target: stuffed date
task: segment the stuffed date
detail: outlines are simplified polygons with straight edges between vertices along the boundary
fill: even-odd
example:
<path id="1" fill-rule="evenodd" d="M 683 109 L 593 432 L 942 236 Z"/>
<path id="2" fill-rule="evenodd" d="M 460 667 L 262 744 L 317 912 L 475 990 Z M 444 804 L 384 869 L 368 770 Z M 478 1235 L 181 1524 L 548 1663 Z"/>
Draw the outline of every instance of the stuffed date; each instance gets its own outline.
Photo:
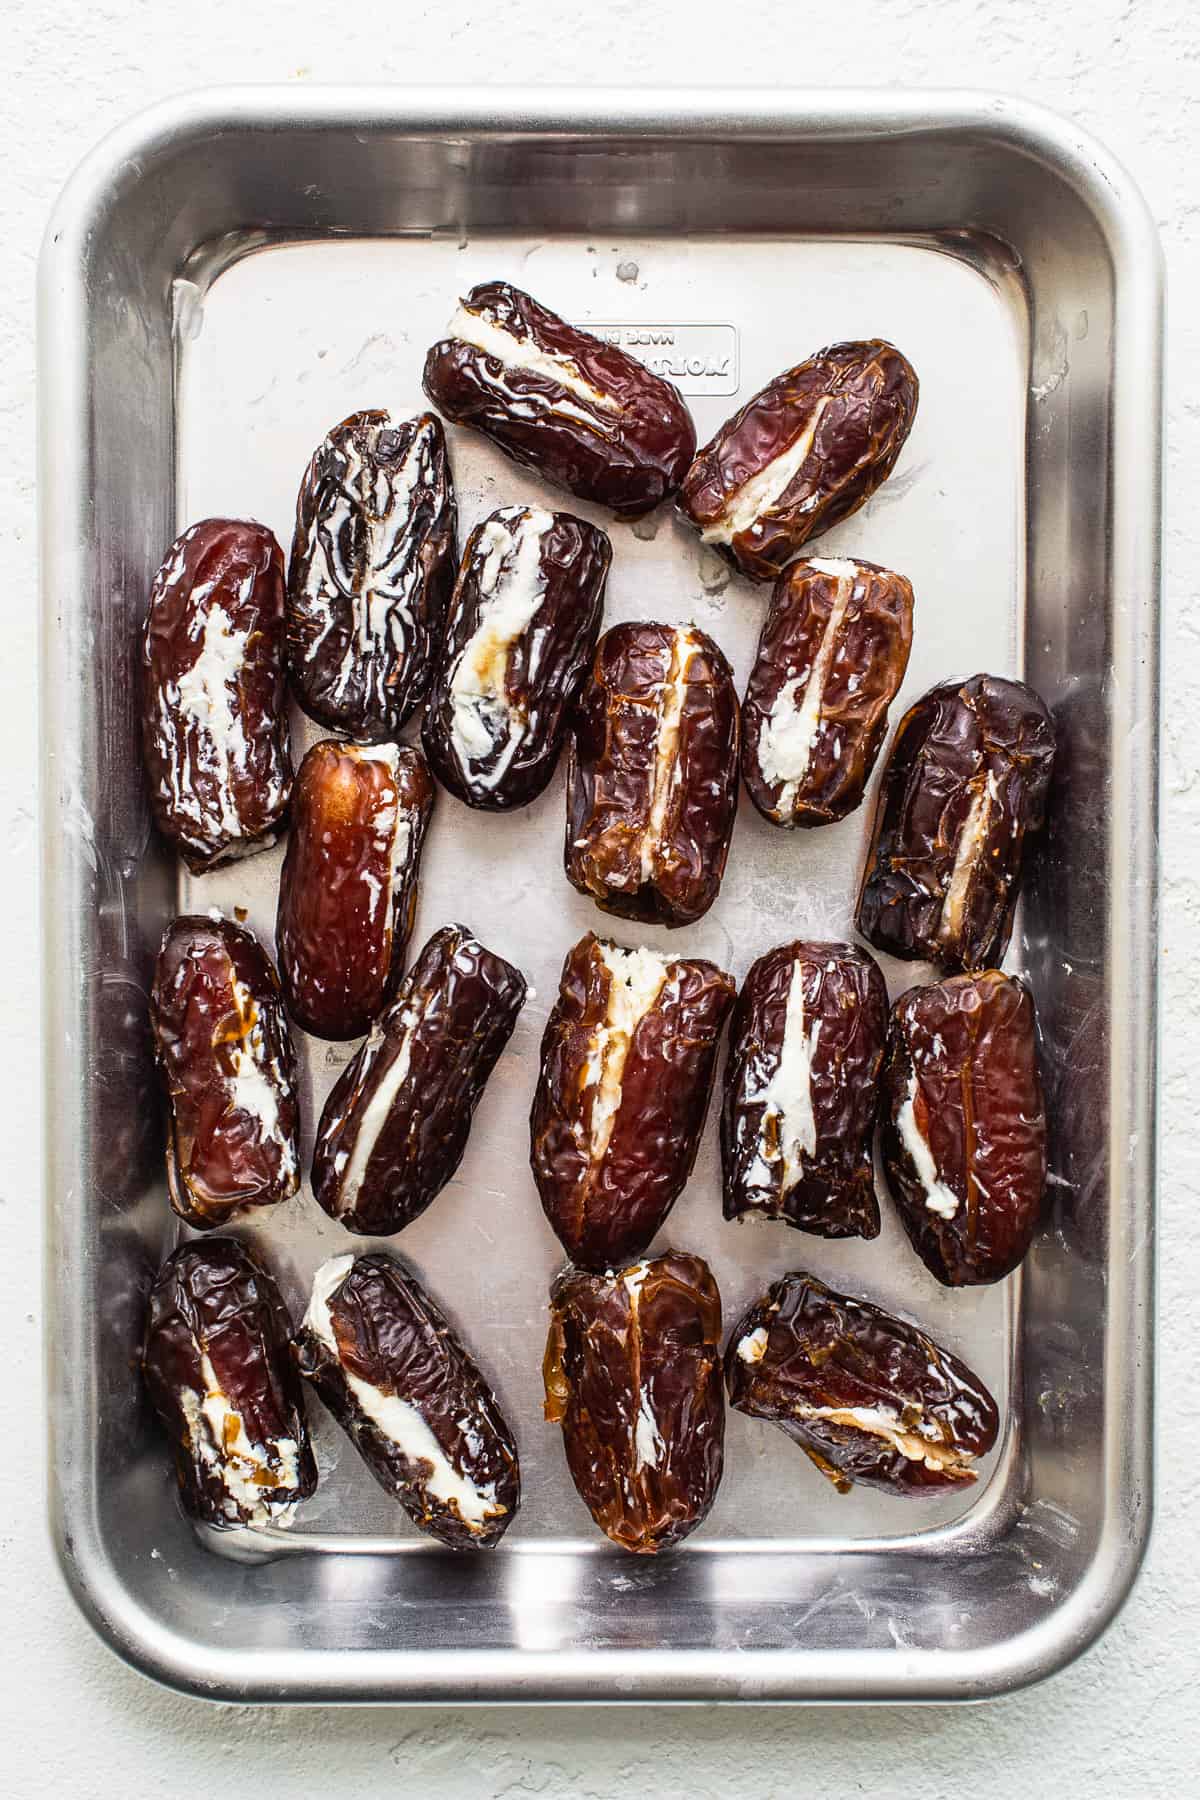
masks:
<path id="1" fill-rule="evenodd" d="M 709 961 L 665 956 L 646 949 L 626 950 L 588 933 L 567 955 L 557 998 L 543 1034 L 539 1077 L 531 1114 L 531 1165 L 544 1212 L 571 1259 L 590 1268 L 605 1268 L 643 1252 L 659 1228 L 692 1173 L 713 1083 L 719 1037 L 735 996 L 734 980 Z"/>
<path id="2" fill-rule="evenodd" d="M 424 716 L 422 739 L 430 764 L 441 783 L 466 804 L 491 811 L 529 804 L 545 787 L 553 774 L 567 726 L 569 711 L 597 644 L 612 546 L 603 530 L 571 515 L 532 508 L 502 508 L 476 528 L 468 542 L 453 595 L 439 668 Z"/>
<path id="3" fill-rule="evenodd" d="M 902 1496 L 965 1488 L 977 1479 L 976 1463 L 994 1447 L 999 1425 L 996 1403 L 978 1376 L 915 1326 L 868 1303 L 838 1294 L 808 1274 L 793 1272 L 776 1281 L 735 1326 L 726 1351 L 725 1366 L 730 1402 L 736 1410 L 774 1424 L 796 1443 L 841 1493 L 858 1484 Z"/>
<path id="4" fill-rule="evenodd" d="M 294 1347 L 298 1367 L 354 1444 L 375 1479 L 421 1529 L 452 1549 L 493 1548 L 511 1523 L 521 1499 L 516 1440 L 487 1381 L 430 1296 L 397 1260 L 380 1251 L 358 1257 L 343 1255 L 321 1265 L 314 1279 L 310 1302 Z"/>
<path id="5" fill-rule="evenodd" d="M 568 758 L 565 869 L 569 882 L 607 912 L 644 922 L 677 927 L 696 922 L 718 897 L 737 807 L 739 713 L 730 666 L 716 644 L 701 630 L 641 622 L 613 627 L 600 641 L 577 704 Z"/>
<path id="6" fill-rule="evenodd" d="M 473 1114 L 488 1079 L 513 1029 L 527 991 L 523 975 L 512 965 L 483 947 L 464 927 L 452 925 L 437 932 L 422 951 L 388 1010 L 373 1025 L 366 1041 L 342 1073 L 327 1099 L 318 1130 L 312 1172 L 313 1194 L 325 1211 L 348 1229 L 367 1235 L 394 1234 L 420 1215 L 453 1176 L 465 1151 Z"/>
<path id="7" fill-rule="evenodd" d="M 679 485 L 695 450 L 695 428 L 679 390 L 626 352 L 568 324 L 524 292 L 502 281 L 477 285 L 458 306 L 445 338 L 429 350 L 422 382 L 429 398 L 447 418 L 482 431 L 508 455 L 553 483 L 624 518 L 635 518 L 655 507 Z"/>

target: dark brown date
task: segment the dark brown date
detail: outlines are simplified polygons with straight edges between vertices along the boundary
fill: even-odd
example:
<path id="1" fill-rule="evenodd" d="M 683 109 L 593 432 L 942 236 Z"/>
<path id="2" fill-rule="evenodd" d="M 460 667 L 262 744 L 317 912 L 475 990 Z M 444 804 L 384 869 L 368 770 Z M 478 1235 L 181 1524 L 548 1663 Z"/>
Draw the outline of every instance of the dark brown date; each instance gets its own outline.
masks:
<path id="1" fill-rule="evenodd" d="M 551 1323 L 544 1362 L 546 1420 L 561 1424 L 566 1458 L 575 1487 L 600 1529 L 620 1547 L 637 1554 L 654 1554 L 673 1547 L 701 1524 L 713 1505 L 722 1474 L 725 1420 L 720 1347 L 722 1324 L 720 1295 L 708 1265 L 698 1257 L 670 1251 L 617 1272 L 590 1274 L 567 1267 L 551 1289 Z"/>
<path id="2" fill-rule="evenodd" d="M 724 1359 L 730 1402 L 737 1410 L 778 1426 L 843 1493 L 858 1484 L 897 1494 L 914 1495 L 964 1487 L 977 1479 L 974 1464 L 994 1447 L 999 1427 L 997 1405 L 979 1377 L 915 1326 L 868 1303 L 840 1295 L 805 1273 L 793 1272 L 776 1281 L 734 1328 Z"/>
<path id="3" fill-rule="evenodd" d="M 755 807 L 771 822 L 787 827 L 817 826 L 843 818 L 860 804 L 886 730 L 888 708 L 904 677 L 911 649 L 913 596 L 908 580 L 874 564 L 846 559 L 811 559 L 793 564 L 779 579 L 763 626 L 742 709 L 742 774 Z"/>
<path id="4" fill-rule="evenodd" d="M 567 726 L 569 711 L 593 654 L 600 629 L 604 589 L 612 554 L 610 541 L 602 530 L 569 514 L 509 506 L 498 511 L 476 528 L 467 544 L 453 597 L 438 671 L 423 720 L 422 739 L 429 761 L 442 784 L 471 807 L 501 811 L 527 804 L 543 791 L 553 774 Z"/>
<path id="5" fill-rule="evenodd" d="M 394 423 L 386 410 L 355 413 L 331 430 L 312 458 L 299 493 L 288 577 L 287 644 L 292 687 L 302 708 L 322 725 L 370 743 L 393 739 L 426 694 L 432 675 L 454 576 L 456 505 L 441 421 L 427 413 Z"/>
<path id="6" fill-rule="evenodd" d="M 241 1243 L 228 1237 L 184 1244 L 163 1264 L 150 1293 L 141 1365 L 147 1392 L 172 1444 L 182 1499 L 187 1511 L 200 1521 L 223 1528 L 290 1525 L 298 1502 L 313 1493 L 318 1477 L 305 1419 L 302 1390 L 288 1349 L 292 1323 L 273 1277 Z"/>
<path id="7" fill-rule="evenodd" d="M 194 1228 L 207 1229 L 223 1224 L 242 1208 L 270 1205 L 294 1195 L 299 1185 L 298 1122 L 295 1056 L 276 971 L 251 932 L 216 915 L 178 917 L 165 933 L 149 998 L 156 1056 L 168 1099 L 167 1160 L 168 1188 L 173 1209 Z"/>
<path id="8" fill-rule="evenodd" d="M 643 1252 L 687 1182 L 695 1160 L 713 1083 L 719 1037 L 735 997 L 735 982 L 711 962 L 622 949 L 589 933 L 570 950 L 542 1041 L 540 1073 L 531 1114 L 531 1167 L 546 1216 L 573 1261 L 603 1269 Z"/>
<path id="9" fill-rule="evenodd" d="M 310 1303 L 295 1345 L 298 1368 L 351 1439 L 375 1479 L 420 1528 L 452 1549 L 493 1548 L 511 1523 L 521 1500 L 516 1440 L 487 1381 L 430 1296 L 396 1259 L 380 1251 L 357 1257 L 346 1254 L 324 1264 L 315 1275 Z"/>
<path id="10" fill-rule="evenodd" d="M 290 1013 L 304 1029 L 324 1038 L 342 1040 L 361 1035 L 399 987 L 416 905 L 421 852 L 435 797 L 435 785 L 420 749 L 386 744 L 370 747 L 329 740 L 317 744 L 305 755 L 296 778 L 292 824 L 280 884 L 276 931 L 280 972 Z"/>
<path id="11" fill-rule="evenodd" d="M 444 339 L 429 351 L 424 370 L 424 391 L 446 417 L 484 432 L 509 456 L 566 490 L 628 519 L 653 509 L 679 485 L 695 451 L 695 429 L 679 390 L 625 352 L 571 325 L 505 281 L 475 287 L 460 304 Z"/>
<path id="12" fill-rule="evenodd" d="M 716 899 L 724 872 L 737 805 L 739 714 L 730 666 L 716 644 L 700 630 L 646 623 L 618 625 L 602 636 L 577 704 L 568 760 L 565 868 L 569 882 L 607 912 L 648 923 L 682 926 L 699 920 Z"/>
<path id="13" fill-rule="evenodd" d="M 1034 1005 L 1025 984 L 994 969 L 908 990 L 896 1001 L 882 1089 L 882 1150 L 887 1182 L 909 1237 L 925 1265 L 944 1284 L 955 1286 L 995 1282 L 1009 1274 L 1026 1255 L 1039 1219 L 1046 1175 L 1046 1121 L 1037 1058 Z"/>
<path id="14" fill-rule="evenodd" d="M 1000 961 L 1008 944 L 1018 891 L 1026 836 L 1042 828 L 1054 757 L 1055 727 L 1044 701 L 1023 683 L 982 674 L 930 690 L 901 719 L 885 767 L 858 905 L 857 928 L 875 947 L 902 958 L 929 960 L 948 970 L 974 970 Z"/>
<path id="15" fill-rule="evenodd" d="M 292 784 L 285 688 L 284 584 L 282 551 L 268 528 L 246 520 L 208 519 L 189 528 L 174 542 L 154 580 L 142 641 L 142 713 L 144 758 L 154 822 L 194 872 L 202 872 L 275 843 L 282 827 Z"/>
<path id="16" fill-rule="evenodd" d="M 834 344 L 775 378 L 739 410 L 697 454 L 683 481 L 677 504 L 703 537 L 743 573 L 757 580 L 773 580 L 808 542 L 855 512 L 890 475 L 914 421 L 920 391 L 916 373 L 897 348 L 881 340 Z"/>
<path id="17" fill-rule="evenodd" d="M 464 927 L 455 925 L 436 932 L 417 959 L 388 1010 L 373 1025 L 368 1038 L 337 1081 L 325 1105 L 317 1135 L 312 1174 L 313 1195 L 328 1214 L 350 1230 L 367 1235 L 394 1234 L 420 1215 L 453 1176 L 465 1151 L 474 1112 L 489 1076 L 512 1032 L 526 993 L 526 981 L 515 967 L 484 948 Z"/>
<path id="18" fill-rule="evenodd" d="M 850 945 L 799 940 L 765 953 L 750 969 L 733 1015 L 721 1127 L 725 1218 L 780 1218 L 790 1225 L 829 1238 L 878 1236 L 881 1222 L 873 1182 L 873 1138 L 880 1068 L 888 1036 L 888 998 L 883 976 L 868 954 Z"/>

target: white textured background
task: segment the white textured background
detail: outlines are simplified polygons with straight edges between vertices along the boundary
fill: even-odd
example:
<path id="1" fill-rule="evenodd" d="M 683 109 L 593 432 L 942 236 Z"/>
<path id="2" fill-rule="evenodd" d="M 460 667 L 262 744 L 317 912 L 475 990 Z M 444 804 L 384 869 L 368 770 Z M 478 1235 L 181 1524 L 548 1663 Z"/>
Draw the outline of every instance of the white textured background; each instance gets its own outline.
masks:
<path id="1" fill-rule="evenodd" d="M 357 8 L 320 1 L 10 0 L 3 10 L 4 101 L 0 111 L 0 544 L 4 703 L 0 710 L 0 876 L 9 914 L 0 952 L 4 1037 L 0 1154 L 0 1316 L 4 1361 L 0 1454 L 0 1791 L 16 1800 L 52 1792 L 61 1800 L 116 1794 L 333 1796 L 396 1793 L 492 1800 L 521 1796 L 780 1796 L 817 1788 L 835 1794 L 960 1796 L 1192 1795 L 1200 1778 L 1200 1494 L 1194 1396 L 1200 1360 L 1200 1173 L 1194 1083 L 1200 998 L 1200 302 L 1200 21 L 1191 0 L 608 0 L 381 0 Z M 33 287 L 37 246 L 51 203 L 74 164 L 102 133 L 145 104 L 190 86 L 231 81 L 391 80 L 408 83 L 733 83 L 973 85 L 1006 89 L 1057 108 L 1106 141 L 1139 180 L 1162 234 L 1168 266 L 1163 791 L 1164 910 L 1160 1330 L 1160 1443 L 1156 1527 L 1146 1569 L 1120 1620 L 1081 1662 L 1039 1689 L 979 1708 L 885 1711 L 296 1711 L 217 1708 L 165 1694 L 119 1665 L 78 1619 L 52 1565 L 42 1515 L 38 1234 L 34 672 L 36 652 Z"/>

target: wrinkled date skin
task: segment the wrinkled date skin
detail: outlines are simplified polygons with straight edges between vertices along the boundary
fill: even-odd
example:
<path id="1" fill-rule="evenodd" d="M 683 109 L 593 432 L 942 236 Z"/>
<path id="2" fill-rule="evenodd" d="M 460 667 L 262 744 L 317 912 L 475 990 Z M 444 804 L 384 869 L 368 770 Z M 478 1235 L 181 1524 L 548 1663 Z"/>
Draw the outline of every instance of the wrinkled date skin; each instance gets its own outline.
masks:
<path id="1" fill-rule="evenodd" d="M 761 581 L 774 579 L 808 542 L 855 512 L 889 476 L 909 434 L 917 408 L 919 386 L 915 370 L 895 347 L 879 339 L 833 345 L 775 378 L 734 415 L 697 454 L 683 482 L 677 504 L 705 540 L 745 575 Z"/>
<path id="2" fill-rule="evenodd" d="M 424 370 L 424 391 L 446 417 L 484 432 L 509 456 L 566 490 L 630 520 L 650 511 L 679 486 L 695 451 L 695 428 L 679 390 L 625 352 L 565 322 L 522 291 L 502 281 L 476 286 L 459 305 L 445 338 L 429 351 Z"/>
<path id="3" fill-rule="evenodd" d="M 776 1281 L 735 1327 L 725 1355 L 729 1400 L 737 1410 L 778 1426 L 843 1493 L 857 1484 L 900 1495 L 917 1495 L 965 1487 L 976 1480 L 975 1462 L 993 1448 L 999 1428 L 997 1405 L 983 1383 L 960 1361 L 911 1324 L 870 1304 L 834 1292 L 806 1273 L 793 1272 Z"/>
<path id="4" fill-rule="evenodd" d="M 465 1151 L 474 1112 L 488 1079 L 513 1030 L 526 994 L 526 981 L 515 967 L 484 948 L 462 925 L 437 931 L 418 957 L 390 1008 L 375 1022 L 364 1045 L 342 1073 L 327 1099 L 318 1130 L 312 1173 L 313 1194 L 327 1213 L 351 1230 L 368 1236 L 396 1233 L 422 1213 L 453 1176 Z"/>
<path id="5" fill-rule="evenodd" d="M 531 1165 L 545 1214 L 571 1259 L 585 1266 L 604 1269 L 643 1252 L 686 1184 L 695 1161 L 714 1078 L 719 1037 L 736 995 L 734 980 L 709 961 L 663 956 L 647 950 L 626 951 L 589 933 L 567 955 L 558 996 L 543 1035 L 539 1078 L 531 1114 Z"/>
<path id="6" fill-rule="evenodd" d="M 742 709 L 742 775 L 754 805 L 770 822 L 786 827 L 813 827 L 842 819 L 860 804 L 886 731 L 888 709 L 904 678 L 912 641 L 913 593 L 907 579 L 874 564 L 846 559 L 813 559 L 793 564 L 779 579 L 763 626 Z"/>
<path id="7" fill-rule="evenodd" d="M 700 1525 L 711 1509 L 722 1475 L 725 1419 L 720 1346 L 722 1323 L 720 1294 L 707 1264 L 698 1257 L 672 1251 L 617 1272 L 594 1274 L 568 1268 L 557 1277 L 551 1292 L 551 1323 L 544 1363 L 547 1421 L 561 1424 L 566 1458 L 576 1488 L 598 1526 L 616 1545 L 635 1554 L 654 1554 L 673 1547 Z"/>
<path id="8" fill-rule="evenodd" d="M 193 1227 L 204 1230 L 223 1224 L 243 1208 L 269 1206 L 294 1195 L 299 1185 L 298 1120 L 295 1055 L 276 971 L 251 932 L 228 920 L 204 916 L 182 916 L 167 929 L 157 961 L 150 1000 L 151 1019 L 157 1060 L 168 1099 L 167 1160 L 168 1188 L 173 1209 Z"/>
<path id="9" fill-rule="evenodd" d="M 154 580 L 142 641 L 142 713 L 144 758 L 154 822 L 193 872 L 202 872 L 275 843 L 283 826 L 292 782 L 285 681 L 284 573 L 282 551 L 268 528 L 246 520 L 208 519 L 189 528 L 174 542 Z"/>
<path id="10" fill-rule="evenodd" d="M 909 709 L 899 725 L 884 772 L 857 911 L 857 929 L 874 946 L 900 958 L 928 960 L 949 971 L 980 969 L 1000 961 L 1008 944 L 1019 885 L 1026 837 L 1042 827 L 1054 759 L 1055 727 L 1044 701 L 1023 683 L 980 674 L 963 683 L 937 686 Z"/>
<path id="11" fill-rule="evenodd" d="M 393 739 L 427 693 L 454 577 L 456 505 L 442 424 L 429 413 L 394 423 L 386 410 L 357 412 L 333 428 L 314 455 L 299 493 L 288 577 L 287 644 L 292 687 L 302 708 L 322 725 L 369 743 Z"/>
<path id="12" fill-rule="evenodd" d="M 399 987 L 416 905 L 421 852 L 435 797 L 435 785 L 422 753 L 416 748 L 388 745 L 370 747 L 329 740 L 317 744 L 305 755 L 296 778 L 292 825 L 281 877 L 276 928 L 280 973 L 290 1014 L 304 1029 L 320 1037 L 342 1041 L 362 1034 Z"/>
<path id="13" fill-rule="evenodd" d="M 1040 1216 L 1046 1173 L 1046 1119 L 1037 1060 L 1035 1009 L 1025 984 L 994 969 L 907 991 L 896 1001 L 882 1087 L 882 1148 L 886 1179 L 909 1237 L 928 1270 L 947 1286 L 997 1282 L 1016 1268 L 1028 1250 Z"/>
<path id="14" fill-rule="evenodd" d="M 872 1147 L 880 1069 L 888 1037 L 888 996 L 883 976 L 869 955 L 849 944 L 799 941 L 778 947 L 759 958 L 748 973 L 733 1014 L 721 1128 L 725 1218 L 778 1218 L 793 1226 L 829 1238 L 878 1236 L 881 1221 L 874 1189 Z"/>
<path id="15" fill-rule="evenodd" d="M 737 806 L 739 713 L 730 665 L 712 639 L 697 629 L 646 623 L 618 625 L 602 636 L 577 704 L 568 758 L 565 869 L 569 881 L 607 913 L 674 928 L 696 922 L 716 900 L 724 871 Z"/>
<path id="16" fill-rule="evenodd" d="M 421 1529 L 452 1549 L 492 1548 L 502 1537 L 521 1503 L 516 1440 L 487 1381 L 430 1296 L 397 1260 L 380 1251 L 357 1257 L 346 1254 L 322 1265 L 315 1277 L 310 1304 L 294 1347 L 298 1368 L 348 1435 L 376 1480 Z"/>
<path id="17" fill-rule="evenodd" d="M 318 1475 L 305 1420 L 302 1390 L 288 1349 L 292 1326 L 274 1278 L 237 1239 L 218 1237 L 183 1245 L 163 1264 L 150 1293 L 142 1358 L 143 1375 L 148 1395 L 171 1441 L 183 1503 L 194 1519 L 222 1528 L 290 1525 L 297 1503 L 315 1490 Z"/>
<path id="18" fill-rule="evenodd" d="M 502 811 L 527 804 L 543 791 L 553 774 L 566 731 L 569 712 L 597 644 L 612 548 L 604 531 L 569 514 L 513 507 L 499 510 L 477 527 L 467 544 L 455 589 L 438 673 L 423 720 L 422 742 L 439 781 L 468 806 Z"/>

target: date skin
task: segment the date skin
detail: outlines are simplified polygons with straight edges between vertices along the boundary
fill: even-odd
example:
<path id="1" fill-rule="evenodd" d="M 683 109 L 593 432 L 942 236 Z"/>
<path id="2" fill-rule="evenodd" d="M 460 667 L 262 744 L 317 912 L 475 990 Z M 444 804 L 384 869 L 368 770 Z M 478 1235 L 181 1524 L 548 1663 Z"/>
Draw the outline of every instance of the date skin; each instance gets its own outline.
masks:
<path id="1" fill-rule="evenodd" d="M 163 1264 L 150 1292 L 141 1366 L 147 1392 L 171 1443 L 183 1505 L 195 1519 L 222 1528 L 290 1524 L 297 1503 L 315 1490 L 317 1473 L 304 1414 L 302 1390 L 289 1353 L 291 1321 L 272 1275 L 234 1238 L 216 1237 L 183 1245 Z"/>
<path id="2" fill-rule="evenodd" d="M 874 1188 L 872 1146 L 880 1070 L 887 1040 L 889 1014 L 886 984 L 872 958 L 852 945 L 798 940 L 765 953 L 750 969 L 733 1013 L 721 1129 L 725 1218 L 766 1217 L 827 1238 L 878 1236 L 881 1218 Z"/>
<path id="3" fill-rule="evenodd" d="M 1001 961 L 1008 944 L 1020 882 L 1026 838 L 1042 828 L 1054 759 L 1056 728 L 1042 698 L 1022 683 L 983 674 L 933 688 L 906 713 L 896 732 L 883 776 L 857 909 L 857 930 L 875 947 L 901 958 L 927 960 L 948 971 L 977 970 Z"/>
<path id="4" fill-rule="evenodd" d="M 475 287 L 461 303 L 446 337 L 429 351 L 424 370 L 424 391 L 445 417 L 483 432 L 514 460 L 579 497 L 631 520 L 658 506 L 680 483 L 695 451 L 695 429 L 679 390 L 628 354 L 567 323 L 524 292 L 502 281 Z"/>
<path id="5" fill-rule="evenodd" d="M 875 564 L 849 559 L 813 559 L 792 564 L 778 580 L 762 630 L 742 709 L 742 776 L 755 807 L 770 822 L 786 827 L 814 827 L 841 819 L 859 806 L 883 741 L 889 707 L 905 676 L 912 640 L 913 593 L 907 579 Z"/>
<path id="6" fill-rule="evenodd" d="M 699 530 L 703 538 L 747 577 L 771 581 L 798 555 L 805 544 L 855 512 L 875 492 L 891 472 L 910 431 L 918 404 L 919 384 L 913 367 L 894 346 L 877 339 L 835 344 L 778 376 L 743 406 L 697 454 L 680 487 L 679 509 Z"/>
<path id="7" fill-rule="evenodd" d="M 424 716 L 422 739 L 429 762 L 442 785 L 469 806 L 496 812 L 526 805 L 545 789 L 556 767 L 573 702 L 596 647 L 612 550 L 607 534 L 582 519 L 537 508 L 503 508 L 477 527 L 468 542 L 453 595 L 439 668 Z"/>
<path id="8" fill-rule="evenodd" d="M 275 843 L 284 824 L 292 780 L 285 686 L 283 553 L 269 529 L 254 522 L 210 518 L 190 527 L 173 543 L 154 580 L 142 638 L 142 715 L 144 760 L 154 823 L 193 872 L 201 873 Z"/>
<path id="9" fill-rule="evenodd" d="M 810 1275 L 795 1272 L 784 1275 L 743 1316 L 730 1336 L 725 1363 L 730 1402 L 738 1411 L 774 1424 L 803 1449 L 818 1469 L 843 1493 L 856 1484 L 912 1497 L 966 1487 L 977 1479 L 974 1464 L 994 1447 L 999 1427 L 998 1407 L 985 1386 L 964 1364 L 913 1325 L 870 1304 L 834 1292 Z"/>
<path id="10" fill-rule="evenodd" d="M 331 430 L 312 458 L 299 493 L 288 577 L 287 642 L 292 689 L 302 709 L 321 724 L 365 742 L 392 741 L 424 698 L 431 680 L 454 576 L 456 505 L 443 428 L 431 413 L 394 422 L 385 410 L 354 413 Z"/>
<path id="11" fill-rule="evenodd" d="M 311 747 L 297 772 L 292 825 L 280 882 L 276 929 L 280 973 L 290 1014 L 305 1030 L 325 1039 L 344 1040 L 361 1035 L 398 990 L 416 906 L 421 852 L 435 797 L 435 785 L 421 751 L 407 746 L 361 746 L 330 740 Z"/>
<path id="12" fill-rule="evenodd" d="M 511 1523 L 521 1501 L 516 1439 L 487 1381 L 430 1296 L 398 1260 L 382 1252 L 337 1257 L 317 1271 L 309 1309 L 294 1344 L 297 1366 L 354 1444 L 375 1479 L 421 1529 L 452 1550 L 493 1548 Z"/>
<path id="13" fill-rule="evenodd" d="M 697 629 L 644 623 L 616 625 L 601 638 L 577 704 L 568 758 L 565 869 L 569 882 L 607 913 L 677 928 L 699 920 L 716 899 L 724 872 L 737 807 L 739 711 L 729 663 L 711 638 Z"/>
<path id="14" fill-rule="evenodd" d="M 539 1077 L 531 1113 L 531 1167 L 546 1216 L 572 1260 L 589 1268 L 606 1268 L 642 1253 L 661 1226 L 692 1171 L 714 1080 L 719 1037 L 736 995 L 734 980 L 709 961 L 626 951 L 589 933 L 567 953 L 557 999 L 543 1034 Z"/>
<path id="15" fill-rule="evenodd" d="M 526 981 L 515 967 L 486 949 L 461 925 L 437 931 L 422 951 L 390 1008 L 375 1022 L 364 1045 L 342 1073 L 327 1100 L 318 1129 L 312 1172 L 313 1195 L 326 1212 L 349 1230 L 374 1236 L 394 1234 L 420 1215 L 455 1174 L 464 1153 L 474 1112 L 488 1079 L 513 1030 L 526 994 Z"/>
<path id="16" fill-rule="evenodd" d="M 567 1267 L 551 1289 L 551 1323 L 543 1368 L 548 1422 L 561 1424 L 565 1454 L 575 1487 L 599 1528 L 618 1546 L 635 1554 L 650 1555 L 672 1548 L 703 1523 L 715 1499 L 723 1468 L 724 1400 L 720 1347 L 722 1320 L 719 1291 L 707 1264 L 698 1257 L 671 1251 L 615 1273 L 591 1274 Z"/>
<path id="17" fill-rule="evenodd" d="M 168 1189 L 173 1208 L 189 1225 L 204 1231 L 223 1224 L 242 1209 L 272 1205 L 295 1195 L 299 1182 L 296 1062 L 278 978 L 269 959 L 250 931 L 219 917 L 181 916 L 167 929 L 157 961 L 150 999 L 151 1022 L 158 1066 L 168 1101 L 167 1156 Z"/>
<path id="18" fill-rule="evenodd" d="M 885 1175 L 908 1236 L 931 1274 L 949 1287 L 990 1283 L 1007 1277 L 1026 1255 L 1039 1220 L 1046 1176 L 1046 1119 L 1037 1059 L 1035 1012 L 1025 984 L 994 969 L 908 990 L 896 1001 L 882 1086 L 881 1137 Z"/>

